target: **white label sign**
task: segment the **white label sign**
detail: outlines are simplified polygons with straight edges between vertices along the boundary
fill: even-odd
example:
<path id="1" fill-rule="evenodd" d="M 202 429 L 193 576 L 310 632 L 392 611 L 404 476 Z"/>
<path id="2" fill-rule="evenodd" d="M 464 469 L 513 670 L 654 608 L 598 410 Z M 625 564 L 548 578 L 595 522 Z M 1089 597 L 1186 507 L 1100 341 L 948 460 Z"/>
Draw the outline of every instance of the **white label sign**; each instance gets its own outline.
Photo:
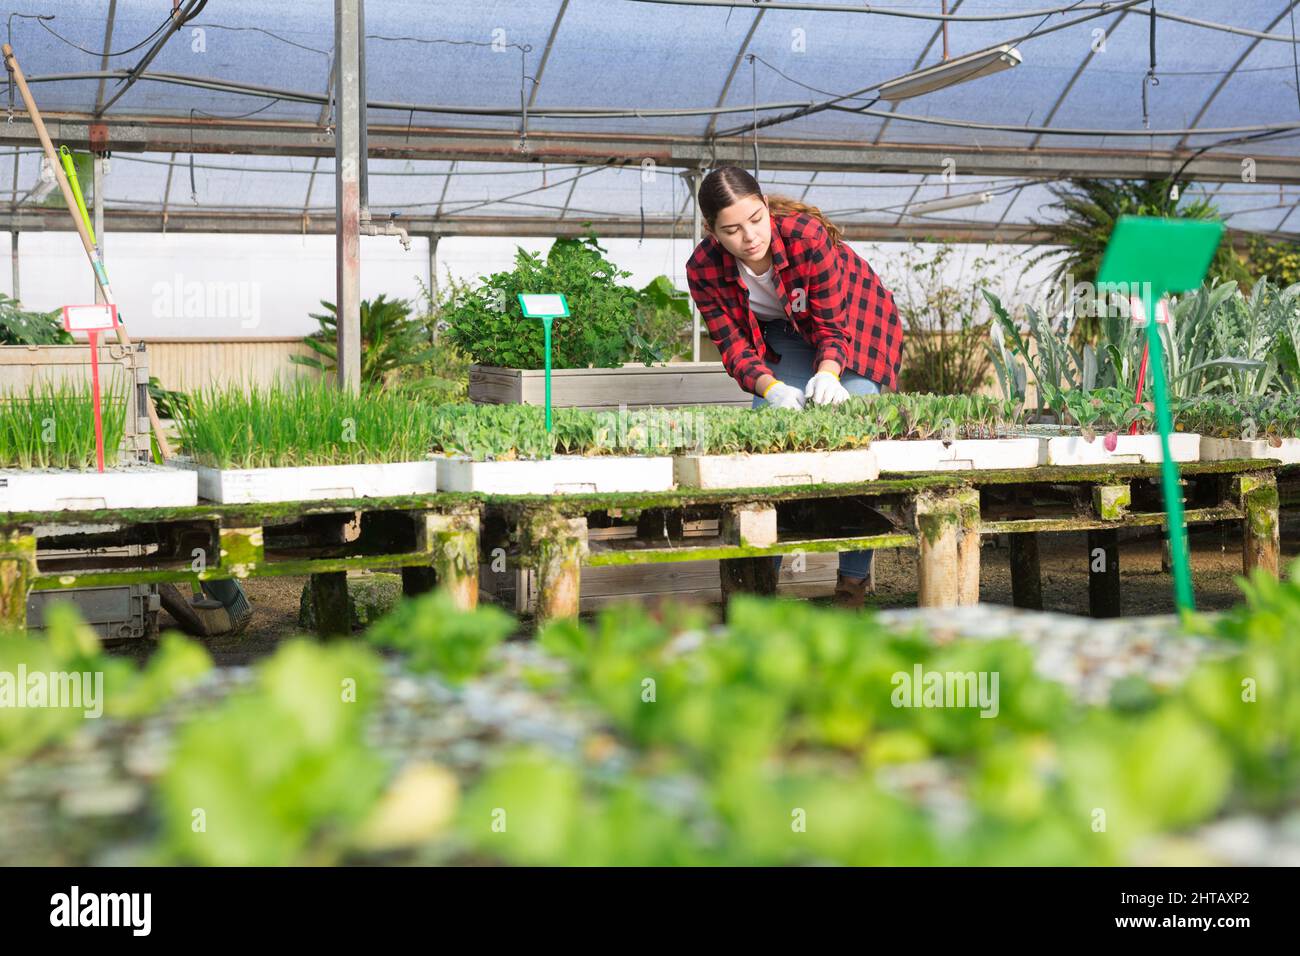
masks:
<path id="1" fill-rule="evenodd" d="M 81 331 L 100 331 L 113 329 L 116 325 L 116 306 L 107 304 L 96 304 L 92 305 L 83 305 L 65 306 L 63 310 L 65 329 L 70 332 Z"/>

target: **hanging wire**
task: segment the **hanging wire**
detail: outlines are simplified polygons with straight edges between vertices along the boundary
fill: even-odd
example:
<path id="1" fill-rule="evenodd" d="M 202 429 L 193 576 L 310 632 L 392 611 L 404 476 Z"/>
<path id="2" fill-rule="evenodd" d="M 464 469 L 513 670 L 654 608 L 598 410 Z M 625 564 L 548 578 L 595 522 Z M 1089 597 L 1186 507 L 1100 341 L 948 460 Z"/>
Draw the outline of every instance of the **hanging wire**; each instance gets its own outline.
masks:
<path id="1" fill-rule="evenodd" d="M 528 44 L 519 45 L 521 60 L 520 64 L 521 72 L 520 86 L 521 116 L 520 142 L 519 147 L 521 151 L 527 151 L 528 113 L 526 90 L 526 83 L 531 78 L 536 86 L 536 78 L 527 75 L 526 55 L 532 50 L 532 46 Z"/>
<path id="2" fill-rule="evenodd" d="M 750 52 L 747 56 L 751 66 L 751 83 L 752 119 L 754 166 L 754 179 L 758 180 L 760 173 L 760 164 L 758 144 L 757 100 L 756 89 L 756 56 Z"/>
<path id="3" fill-rule="evenodd" d="M 27 16 L 37 20 L 39 25 L 54 37 L 71 47 L 89 55 L 100 57 L 116 57 L 131 53 L 150 43 L 172 23 L 172 15 L 168 16 L 152 33 L 136 44 L 124 50 L 110 52 L 90 49 L 81 46 L 61 35 L 48 25 L 45 21 L 54 20 L 54 15 L 37 16 L 17 14 L 19 16 Z"/>
<path id="4" fill-rule="evenodd" d="M 43 21 L 55 18 L 52 14 L 26 14 L 14 12 L 7 17 L 7 41 L 11 49 L 13 44 L 12 22 L 15 17 L 36 20 L 44 25 Z M 10 79 L 7 84 L 7 125 L 13 125 L 15 112 L 15 84 L 12 78 L 12 71 L 6 60 L 6 69 L 11 75 Z"/>
<path id="5" fill-rule="evenodd" d="M 644 181 L 644 173 L 643 169 L 638 169 L 639 197 L 640 227 L 637 247 L 640 248 L 645 236 Z"/>
<path id="6" fill-rule="evenodd" d="M 1159 85 L 1159 79 L 1156 75 L 1156 15 L 1155 0 L 1152 0 L 1149 15 L 1149 68 L 1142 81 L 1142 116 L 1144 129 L 1150 129 L 1148 94 L 1148 87 L 1154 87 Z"/>

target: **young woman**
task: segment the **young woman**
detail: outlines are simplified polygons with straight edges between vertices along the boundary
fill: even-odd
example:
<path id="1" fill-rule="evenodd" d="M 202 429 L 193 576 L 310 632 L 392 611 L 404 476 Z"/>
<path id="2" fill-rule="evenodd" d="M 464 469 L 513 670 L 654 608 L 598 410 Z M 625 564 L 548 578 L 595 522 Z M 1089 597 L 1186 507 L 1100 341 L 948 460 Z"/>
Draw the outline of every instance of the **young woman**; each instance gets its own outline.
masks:
<path id="1" fill-rule="evenodd" d="M 686 263 L 688 287 L 727 371 L 754 397 L 753 405 L 801 409 L 807 404 L 840 403 L 851 394 L 870 394 L 895 386 L 904 335 L 892 297 L 869 265 L 842 240 L 842 232 L 816 208 L 782 196 L 764 196 L 756 180 L 740 167 L 728 166 L 711 171 L 700 184 L 699 203 L 707 234 Z M 838 606 L 859 607 L 863 604 L 873 555 L 871 551 L 841 552 L 835 599 Z M 773 558 L 779 572 L 781 556 Z"/>

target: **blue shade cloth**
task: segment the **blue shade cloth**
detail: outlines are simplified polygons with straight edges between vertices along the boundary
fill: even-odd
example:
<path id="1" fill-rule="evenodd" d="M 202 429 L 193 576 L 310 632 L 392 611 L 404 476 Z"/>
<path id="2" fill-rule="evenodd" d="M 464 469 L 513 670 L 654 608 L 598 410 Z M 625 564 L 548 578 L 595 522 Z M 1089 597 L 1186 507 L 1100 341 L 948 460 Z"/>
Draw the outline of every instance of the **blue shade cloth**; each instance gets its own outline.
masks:
<path id="1" fill-rule="evenodd" d="M 753 101 L 786 106 L 758 113 L 760 120 L 845 93 L 844 109 L 822 109 L 760 131 L 768 139 L 848 142 L 865 147 L 940 143 L 952 146 L 956 178 L 944 182 L 940 169 L 856 174 L 763 169 L 761 183 L 827 210 L 839 222 L 889 226 L 922 223 L 902 211 L 909 204 L 963 192 L 993 191 L 993 202 L 940 213 L 929 221 L 1010 226 L 1052 220 L 1046 187 L 1020 179 L 965 175 L 961 157 L 984 147 L 1089 147 L 1100 152 L 1201 147 L 1223 139 L 1218 134 L 1148 135 L 1141 110 L 1150 23 L 1145 5 L 1017 41 L 1024 63 L 1012 69 L 896 103 L 871 102 L 870 86 L 940 62 L 942 39 L 938 21 L 839 11 L 679 6 L 606 0 L 481 0 L 371 0 L 366 7 L 366 51 L 371 123 L 522 133 L 519 115 L 448 112 L 410 114 L 402 104 L 508 111 L 528 105 L 527 130 L 644 136 L 648 157 L 661 153 L 669 136 L 689 143 L 748 123 Z M 1260 125 L 1296 118 L 1297 104 L 1286 0 L 1186 0 L 1157 10 L 1273 35 L 1273 41 L 1160 19 L 1156 26 L 1158 86 L 1146 87 L 1150 130 Z M 532 163 L 371 160 L 373 211 L 484 217 L 634 217 L 677 222 L 689 238 L 691 210 L 685 185 L 671 168 L 645 178 L 634 158 L 625 168 L 548 169 Z M 221 0 L 169 38 L 147 71 L 320 95 L 328 92 L 333 30 L 333 0 Z M 29 19 L 13 18 L 12 41 L 43 111 L 89 114 L 123 87 L 119 77 L 42 81 L 43 77 L 99 71 L 109 5 L 99 0 L 13 0 L 16 14 L 56 13 L 50 24 L 68 43 Z M 333 211 L 333 160 L 219 155 L 201 158 L 236 170 L 195 169 L 197 204 L 189 202 L 188 169 L 173 177 L 172 200 L 195 212 L 268 210 Z M 256 111 L 256 120 L 328 124 L 328 106 L 165 83 L 145 77 L 107 110 L 118 117 L 235 117 Z M 1300 188 L 1237 183 L 1215 198 L 1232 228 L 1300 233 L 1300 216 L 1291 216 Z M 162 210 L 169 154 L 115 152 L 108 208 Z M 117 2 L 110 51 L 108 69 L 129 70 L 139 63 L 169 7 L 151 0 Z M 953 57 L 986 48 L 1076 17 L 1070 13 L 1048 18 L 951 22 L 947 41 Z M 925 124 L 917 119 L 1141 132 L 1102 138 Z M 20 161 L 16 185 L 11 154 L 0 150 L 0 197 L 12 201 L 35 185 L 33 164 Z M 1247 156 L 1300 157 L 1300 134 L 1217 148 Z M 543 116 L 539 111 L 558 108 L 644 110 L 624 117 Z M 1016 5 L 967 0 L 955 15 L 1004 15 Z M 734 107 L 728 114 L 660 115 L 657 109 Z M 899 9 L 935 14 L 936 3 L 907 0 Z M 155 163 L 128 176 L 128 155 Z M 416 175 L 378 177 L 389 163 Z"/>
<path id="2" fill-rule="evenodd" d="M 814 349 L 786 319 L 761 323 L 767 343 L 782 357 L 779 363 L 768 363 L 779 380 L 803 391 L 813 374 Z M 874 553 L 872 550 L 839 552 L 839 574 L 846 577 L 860 579 L 869 576 Z M 846 369 L 840 376 L 841 384 L 853 395 L 879 394 L 878 383 Z M 757 410 L 769 403 L 760 396 L 754 395 L 751 407 Z M 771 558 L 779 575 L 783 555 L 775 555 Z"/>

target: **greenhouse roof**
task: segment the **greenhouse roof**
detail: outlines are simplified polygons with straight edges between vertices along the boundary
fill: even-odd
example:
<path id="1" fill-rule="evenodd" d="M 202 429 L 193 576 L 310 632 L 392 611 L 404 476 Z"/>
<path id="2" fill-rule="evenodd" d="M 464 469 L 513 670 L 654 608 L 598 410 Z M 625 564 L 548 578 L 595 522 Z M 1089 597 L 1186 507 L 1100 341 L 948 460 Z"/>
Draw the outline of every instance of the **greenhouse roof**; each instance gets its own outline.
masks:
<path id="1" fill-rule="evenodd" d="M 1049 183 L 1071 176 L 1180 177 L 1192 195 L 1209 195 L 1234 229 L 1280 235 L 1300 232 L 1294 208 L 1300 184 L 1300 69 L 1294 34 L 1295 2 L 1264 0 L 1108 3 L 962 0 L 913 0 L 888 4 L 719 0 L 536 0 L 532 2 L 372 0 L 365 6 L 370 208 L 377 215 L 397 214 L 412 233 L 522 235 L 571 233 L 590 221 L 605 235 L 690 234 L 692 205 L 681 172 L 729 162 L 756 169 L 765 188 L 823 207 L 855 238 L 903 238 L 929 235 L 1035 241 L 1051 218 Z M 175 0 L 190 19 L 176 30 L 168 0 L 14 0 L 7 33 L 56 142 L 86 149 L 93 139 L 113 153 L 105 190 L 108 230 L 334 231 L 332 62 L 333 1 Z M 0 134 L 13 159 L 0 162 L 0 218 L 7 229 L 65 228 L 66 214 L 26 200 L 40 175 L 35 133 L 18 99 Z M 977 79 L 892 101 L 888 81 L 942 63 L 945 43 L 953 58 L 1014 47 L 1021 62 Z M 932 212 L 914 209 L 921 202 L 970 195 L 984 202 Z"/>

